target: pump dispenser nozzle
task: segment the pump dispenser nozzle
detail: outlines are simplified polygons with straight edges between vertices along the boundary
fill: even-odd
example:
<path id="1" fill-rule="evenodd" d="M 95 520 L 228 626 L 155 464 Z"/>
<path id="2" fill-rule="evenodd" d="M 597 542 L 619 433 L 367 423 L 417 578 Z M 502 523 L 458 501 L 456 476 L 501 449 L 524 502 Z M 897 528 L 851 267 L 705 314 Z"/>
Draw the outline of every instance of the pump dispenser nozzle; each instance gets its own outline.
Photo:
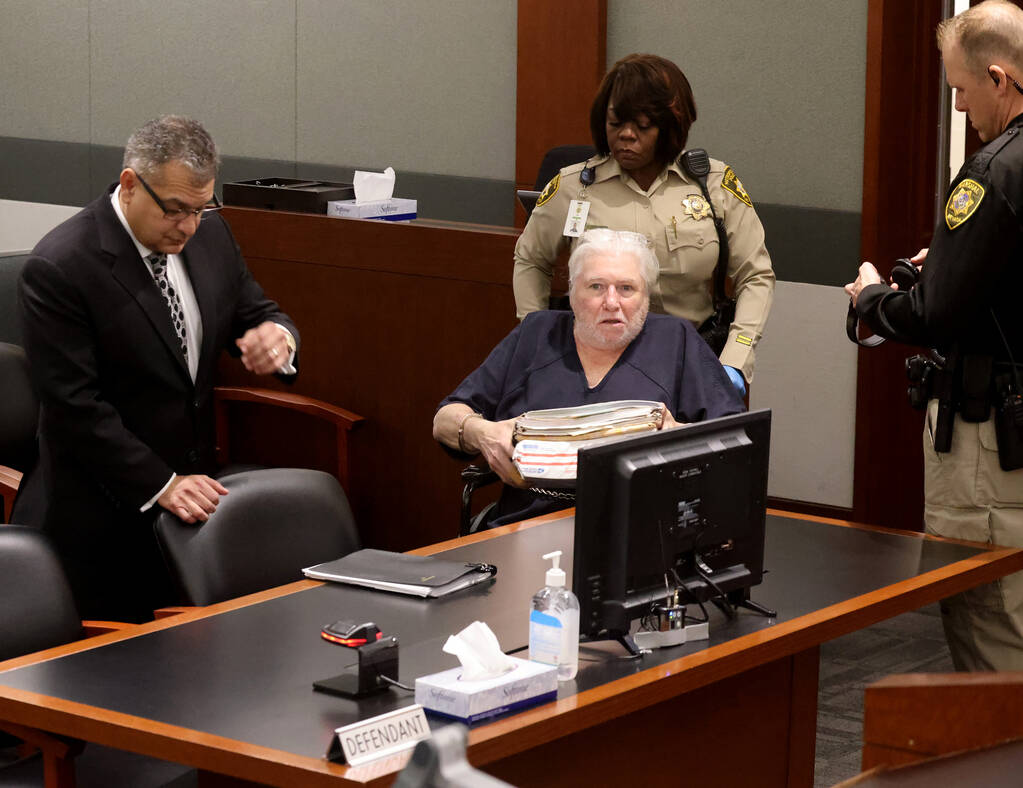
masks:
<path id="1" fill-rule="evenodd" d="M 553 567 L 546 572 L 546 586 L 561 587 L 565 586 L 566 573 L 559 566 L 562 551 L 558 550 L 541 556 L 545 560 L 553 560 Z"/>

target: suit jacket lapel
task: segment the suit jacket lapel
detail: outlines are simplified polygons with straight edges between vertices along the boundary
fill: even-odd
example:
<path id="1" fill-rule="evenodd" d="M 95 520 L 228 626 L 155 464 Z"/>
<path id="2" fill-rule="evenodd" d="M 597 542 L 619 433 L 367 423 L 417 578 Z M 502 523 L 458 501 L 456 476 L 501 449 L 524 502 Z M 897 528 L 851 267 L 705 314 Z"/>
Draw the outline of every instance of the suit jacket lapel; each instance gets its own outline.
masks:
<path id="1" fill-rule="evenodd" d="M 168 307 L 145 263 L 141 258 L 136 247 L 120 223 L 107 196 L 100 198 L 98 209 L 98 225 L 101 249 L 113 257 L 112 275 L 132 296 L 140 306 L 168 351 L 187 380 L 191 385 L 191 378 L 172 323 Z M 127 342 L 135 338 L 125 338 Z"/>
<path id="2" fill-rule="evenodd" d="M 197 389 L 201 390 L 208 382 L 207 378 L 212 374 L 211 361 L 216 359 L 216 349 L 212 346 L 216 336 L 216 302 L 215 261 L 204 244 L 201 234 L 197 232 L 186 246 L 182 255 L 199 309 L 203 327 L 203 335 L 195 382 Z"/>

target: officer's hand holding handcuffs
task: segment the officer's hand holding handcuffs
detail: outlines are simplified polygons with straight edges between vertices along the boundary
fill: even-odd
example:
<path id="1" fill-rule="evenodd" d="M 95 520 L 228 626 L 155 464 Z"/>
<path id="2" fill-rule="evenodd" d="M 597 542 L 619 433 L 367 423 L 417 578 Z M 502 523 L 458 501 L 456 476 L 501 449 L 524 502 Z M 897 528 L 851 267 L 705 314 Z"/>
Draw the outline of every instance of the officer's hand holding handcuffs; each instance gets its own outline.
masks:
<path id="1" fill-rule="evenodd" d="M 873 284 L 879 284 L 885 281 L 872 263 L 864 260 L 859 269 L 857 279 L 844 287 L 845 291 L 849 294 L 855 306 L 859 295 L 863 288 Z M 920 270 L 929 250 L 925 247 L 920 250 L 908 260 Z M 892 281 L 889 286 L 895 290 L 899 290 L 899 285 Z"/>
<path id="2" fill-rule="evenodd" d="M 860 265 L 857 277 L 855 281 L 847 284 L 844 288 L 851 298 L 854 305 L 856 304 L 859 294 L 864 287 L 875 284 L 879 284 L 883 281 L 875 266 L 871 263 L 865 261 Z"/>

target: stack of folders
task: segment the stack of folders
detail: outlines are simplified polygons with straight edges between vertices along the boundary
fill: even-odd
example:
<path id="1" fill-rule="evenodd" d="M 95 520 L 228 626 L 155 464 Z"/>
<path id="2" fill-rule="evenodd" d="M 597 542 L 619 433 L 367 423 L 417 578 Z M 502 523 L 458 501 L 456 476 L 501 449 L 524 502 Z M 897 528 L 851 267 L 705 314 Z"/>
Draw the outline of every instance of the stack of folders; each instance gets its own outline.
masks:
<path id="1" fill-rule="evenodd" d="M 493 564 L 464 562 L 371 549 L 362 549 L 337 560 L 302 569 L 308 578 L 360 586 L 423 597 L 441 597 L 492 578 L 498 569 Z"/>
<path id="2" fill-rule="evenodd" d="M 627 400 L 592 404 L 569 408 L 529 411 L 515 421 L 513 439 L 516 444 L 512 460 L 526 481 L 541 486 L 561 486 L 576 479 L 577 450 L 660 429 L 663 421 L 663 411 L 660 402 Z"/>

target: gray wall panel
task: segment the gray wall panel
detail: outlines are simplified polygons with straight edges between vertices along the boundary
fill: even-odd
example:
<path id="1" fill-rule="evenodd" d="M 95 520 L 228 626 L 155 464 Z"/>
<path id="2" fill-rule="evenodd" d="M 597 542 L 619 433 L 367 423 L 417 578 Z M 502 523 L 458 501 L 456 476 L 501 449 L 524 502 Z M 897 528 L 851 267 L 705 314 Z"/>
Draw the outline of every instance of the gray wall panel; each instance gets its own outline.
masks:
<path id="1" fill-rule="evenodd" d="M 0 199 L 0 258 L 9 258 L 4 262 L 11 263 L 9 256 L 22 254 L 31 250 L 43 235 L 62 222 L 79 211 L 79 207 L 11 201 Z"/>
<path id="2" fill-rule="evenodd" d="M 291 159 L 295 154 L 295 0 L 219 0 L 202 4 L 188 0 L 135 0 L 129 3 L 92 1 L 92 143 L 122 146 L 131 132 L 145 119 L 166 113 L 188 114 L 202 120 L 226 154 Z"/>
<path id="3" fill-rule="evenodd" d="M 516 69 L 516 4 L 508 0 L 450 0 L 440 3 L 411 3 L 406 0 L 381 0 L 371 3 L 354 0 L 300 0 L 298 24 L 298 160 L 379 169 L 392 165 L 400 176 L 403 171 L 514 180 Z"/>
<path id="4" fill-rule="evenodd" d="M 71 141 L 87 141 L 89 137 L 89 0 L 3 0 L 0 4 L 0 134 L 6 136 Z"/>
<path id="5" fill-rule="evenodd" d="M 82 206 L 95 195 L 91 185 L 88 146 L 83 144 L 0 137 L 0 199 Z"/>
<path id="6" fill-rule="evenodd" d="M 845 284 L 855 272 L 859 264 L 861 217 L 859 212 L 831 210 L 811 207 L 773 204 L 758 202 L 755 207 L 765 229 L 766 242 L 778 280 L 840 286 Z"/>
<path id="7" fill-rule="evenodd" d="M 841 288 L 779 281 L 775 294 L 774 305 L 757 352 L 757 368 L 750 395 L 750 408 L 772 408 L 772 441 L 768 491 L 771 496 L 848 508 L 852 507 L 857 347 L 844 335 L 844 319 L 848 298 Z"/>
<path id="8" fill-rule="evenodd" d="M 861 207 L 867 3 L 844 0 L 608 0 L 608 64 L 633 51 L 652 52 L 670 58 L 680 66 L 692 83 L 699 115 L 691 134 L 691 145 L 707 148 L 711 155 L 732 165 L 755 201 L 859 212 Z"/>
<path id="9" fill-rule="evenodd" d="M 81 206 L 92 200 L 116 179 L 121 167 L 123 148 L 118 146 L 93 145 L 0 137 L 0 199 L 75 205 Z M 505 226 L 513 224 L 514 185 L 512 181 L 410 172 L 402 172 L 399 177 L 395 195 L 417 198 L 419 217 Z M 224 155 L 218 181 L 218 193 L 225 182 L 271 177 L 294 177 L 351 183 L 355 167 L 348 166 Z"/>

